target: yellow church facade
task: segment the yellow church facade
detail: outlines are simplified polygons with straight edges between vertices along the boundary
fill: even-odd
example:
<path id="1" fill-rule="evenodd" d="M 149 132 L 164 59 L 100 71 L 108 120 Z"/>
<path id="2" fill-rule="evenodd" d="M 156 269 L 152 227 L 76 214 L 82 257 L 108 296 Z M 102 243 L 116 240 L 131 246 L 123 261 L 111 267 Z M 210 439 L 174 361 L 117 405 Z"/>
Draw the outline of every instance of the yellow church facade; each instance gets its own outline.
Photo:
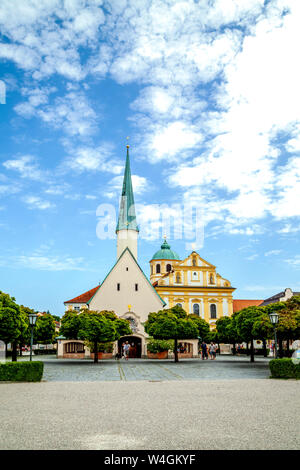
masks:
<path id="1" fill-rule="evenodd" d="M 201 258 L 199 254 L 194 251 L 184 260 L 180 260 L 176 252 L 173 251 L 165 239 L 158 252 L 156 252 L 150 262 L 150 281 L 157 292 L 166 304 L 165 308 L 170 308 L 178 304 L 183 307 L 188 314 L 195 314 L 206 320 L 210 325 L 211 329 L 215 328 L 216 320 L 223 316 L 231 316 L 233 312 L 233 300 L 232 295 L 235 289 L 231 284 L 229 280 L 224 278 L 216 272 L 216 266 Z"/>

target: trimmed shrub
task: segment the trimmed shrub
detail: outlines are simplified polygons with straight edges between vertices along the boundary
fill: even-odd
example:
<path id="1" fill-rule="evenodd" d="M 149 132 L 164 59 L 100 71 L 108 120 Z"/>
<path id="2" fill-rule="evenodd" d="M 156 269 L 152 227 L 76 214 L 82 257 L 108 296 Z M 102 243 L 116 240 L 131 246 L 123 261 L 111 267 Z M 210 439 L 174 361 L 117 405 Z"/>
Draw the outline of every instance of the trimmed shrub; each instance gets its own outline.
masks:
<path id="1" fill-rule="evenodd" d="M 147 342 L 147 351 L 148 351 L 153 354 L 159 353 L 164 351 L 173 350 L 174 348 L 174 341 L 172 340 L 163 340 L 153 339 L 149 339 Z"/>
<path id="2" fill-rule="evenodd" d="M 43 374 L 43 370 L 44 366 L 43 362 L 36 361 L 34 362 L 12 362 L 0 364 L 0 381 L 13 381 L 36 382 L 41 381 Z"/>
<path id="3" fill-rule="evenodd" d="M 271 378 L 284 378 L 288 379 L 289 378 L 300 379 L 300 363 L 296 364 L 293 363 L 292 359 L 288 358 L 283 358 L 281 359 L 272 359 L 269 363 L 269 365 L 271 373 Z"/>
<path id="4" fill-rule="evenodd" d="M 37 350 L 33 350 L 34 355 L 54 355 L 58 352 L 57 351 L 56 349 L 39 349 Z"/>
<path id="5" fill-rule="evenodd" d="M 112 342 L 99 342 L 98 345 L 98 352 L 107 353 L 112 353 L 113 351 L 114 343 Z M 91 353 L 94 353 L 94 343 L 87 341 L 85 341 L 85 345 L 89 348 Z"/>

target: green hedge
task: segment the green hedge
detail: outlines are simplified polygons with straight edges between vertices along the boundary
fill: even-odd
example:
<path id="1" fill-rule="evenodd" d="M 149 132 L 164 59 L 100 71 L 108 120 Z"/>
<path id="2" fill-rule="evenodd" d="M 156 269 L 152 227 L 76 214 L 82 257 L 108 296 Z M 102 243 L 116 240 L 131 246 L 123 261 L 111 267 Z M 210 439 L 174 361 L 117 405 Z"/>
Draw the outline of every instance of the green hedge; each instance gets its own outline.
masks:
<path id="1" fill-rule="evenodd" d="M 0 364 L 0 381 L 15 381 L 34 382 L 41 381 L 43 374 L 43 370 L 44 366 L 43 362 L 37 361 L 32 362 L 12 362 Z"/>
<path id="2" fill-rule="evenodd" d="M 55 355 L 57 351 L 55 350 L 57 349 L 39 349 L 37 350 L 33 350 L 34 355 Z"/>
<path id="3" fill-rule="evenodd" d="M 174 340 L 164 340 L 152 339 L 152 338 L 147 341 L 147 351 L 148 351 L 153 354 L 174 349 Z"/>
<path id="4" fill-rule="evenodd" d="M 272 359 L 269 363 L 269 365 L 271 373 L 271 378 L 289 378 L 300 379 L 300 363 L 296 364 L 293 363 L 292 359 L 288 358 L 283 358 L 281 359 Z"/>

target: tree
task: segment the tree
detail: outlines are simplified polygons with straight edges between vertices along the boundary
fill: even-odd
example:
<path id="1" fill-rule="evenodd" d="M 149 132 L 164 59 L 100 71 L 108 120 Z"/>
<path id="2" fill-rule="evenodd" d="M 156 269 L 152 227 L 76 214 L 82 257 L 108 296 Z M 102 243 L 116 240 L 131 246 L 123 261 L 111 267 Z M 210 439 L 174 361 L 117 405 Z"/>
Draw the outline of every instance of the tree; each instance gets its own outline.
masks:
<path id="1" fill-rule="evenodd" d="M 210 327 L 208 322 L 201 318 L 197 315 L 193 314 L 188 315 L 189 320 L 190 319 L 195 323 L 198 329 L 198 337 L 200 337 L 202 341 L 206 342 L 210 341 Z"/>
<path id="2" fill-rule="evenodd" d="M 258 307 L 258 311 L 260 314 L 256 321 L 253 324 L 253 325 L 252 331 L 254 338 L 262 340 L 263 344 L 263 347 L 264 357 L 267 357 L 266 339 L 269 339 L 273 337 L 273 327 L 270 321 L 269 316 L 264 309 L 264 307 Z"/>
<path id="3" fill-rule="evenodd" d="M 174 339 L 174 352 L 175 362 L 178 362 L 178 339 L 198 338 L 198 328 L 195 322 L 189 318 L 185 311 L 180 307 L 176 306 L 166 310 L 161 310 L 157 312 L 150 313 L 147 320 L 144 325 L 146 332 L 155 339 Z"/>
<path id="4" fill-rule="evenodd" d="M 72 339 L 77 340 L 80 327 L 80 318 L 78 312 L 74 310 L 68 310 L 63 316 L 61 320 L 61 325 L 59 333 L 68 339 Z"/>
<path id="5" fill-rule="evenodd" d="M 253 329 L 254 323 L 260 318 L 261 312 L 260 308 L 255 306 L 251 306 L 243 309 L 239 311 L 235 317 L 236 324 L 237 328 L 237 332 L 240 337 L 244 341 L 251 344 L 250 351 L 250 361 L 254 363 L 254 341 L 255 337 Z"/>
<path id="6" fill-rule="evenodd" d="M 52 344 L 54 339 L 55 331 L 55 322 L 51 314 L 46 314 L 37 318 L 36 325 L 34 331 L 34 342 L 37 343 L 48 344 Z"/>
<path id="7" fill-rule="evenodd" d="M 0 291 L 0 339 L 6 343 L 4 344 L 12 343 L 12 361 L 17 361 L 17 341 L 21 334 L 25 326 L 24 321 L 21 316 L 20 311 L 20 307 L 16 303 L 14 297 L 10 297 L 10 295 Z"/>
<path id="8" fill-rule="evenodd" d="M 22 355 L 22 346 L 30 344 L 31 338 L 31 329 L 29 321 L 29 314 L 34 314 L 38 313 L 28 307 L 21 305 L 20 308 L 20 312 L 23 322 L 23 327 L 20 335 L 18 338 L 18 342 L 20 350 L 20 355 Z"/>
<path id="9" fill-rule="evenodd" d="M 275 311 L 279 314 L 279 320 L 277 326 L 277 332 L 279 348 L 279 357 L 283 357 L 283 341 L 286 340 L 287 350 L 287 355 L 290 355 L 289 350 L 289 344 L 290 340 L 299 338 L 299 334 L 300 300 L 300 295 L 294 296 L 285 302 L 279 302 L 265 306 L 264 311 L 268 314 Z"/>
<path id="10" fill-rule="evenodd" d="M 98 343 L 114 341 L 118 340 L 122 334 L 131 334 L 131 330 L 128 321 L 120 319 L 112 312 L 102 311 L 104 312 L 90 311 L 84 311 L 79 314 L 80 324 L 78 335 L 79 338 L 85 340 L 92 342 L 94 345 L 94 363 L 98 363 Z"/>

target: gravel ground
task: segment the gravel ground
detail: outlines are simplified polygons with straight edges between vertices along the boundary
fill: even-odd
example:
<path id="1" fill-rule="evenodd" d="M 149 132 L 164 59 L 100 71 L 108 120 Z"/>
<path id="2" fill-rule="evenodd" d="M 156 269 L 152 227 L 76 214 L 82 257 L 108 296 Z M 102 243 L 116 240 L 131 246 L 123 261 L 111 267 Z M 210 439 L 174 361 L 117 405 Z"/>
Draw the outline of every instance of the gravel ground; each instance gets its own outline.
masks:
<path id="1" fill-rule="evenodd" d="M 300 409 L 300 381 L 288 380 L 252 379 L 210 380 L 185 380 L 153 382 L 145 380 L 135 381 L 50 382 L 32 383 L 4 383 L 0 385 L 1 400 L 0 417 L 0 449 L 7 449 L 151 449 L 155 450 L 226 449 L 300 449 L 299 413 Z"/>

